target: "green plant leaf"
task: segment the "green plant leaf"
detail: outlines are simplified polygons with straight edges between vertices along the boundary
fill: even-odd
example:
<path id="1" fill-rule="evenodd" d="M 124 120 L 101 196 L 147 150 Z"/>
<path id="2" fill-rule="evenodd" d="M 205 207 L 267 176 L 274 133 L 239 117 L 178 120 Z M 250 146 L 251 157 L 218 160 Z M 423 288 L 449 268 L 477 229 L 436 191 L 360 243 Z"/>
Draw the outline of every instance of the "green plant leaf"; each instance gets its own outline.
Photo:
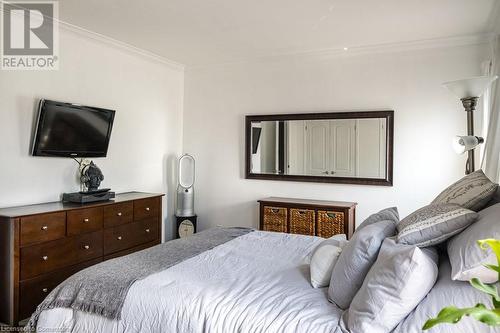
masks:
<path id="1" fill-rule="evenodd" d="M 500 273 L 500 266 L 497 266 L 489 264 L 485 264 L 484 266 L 499 273 Z"/>
<path id="2" fill-rule="evenodd" d="M 477 320 L 483 323 L 491 326 L 495 326 L 500 325 L 500 310 L 490 310 L 486 308 L 483 304 L 478 304 L 474 307 L 470 308 L 462 308 L 462 309 L 452 306 L 444 308 L 440 311 L 437 317 L 427 320 L 422 329 L 427 330 L 438 324 L 445 323 L 455 324 L 461 320 L 463 316 L 471 316 Z"/>
<path id="3" fill-rule="evenodd" d="M 488 245 L 489 246 L 495 254 L 497 259 L 497 266 L 492 266 L 494 265 L 486 266 L 489 268 L 497 272 L 498 274 L 498 280 L 500 280 L 500 240 L 494 239 L 485 239 L 483 240 L 479 240 L 477 241 L 479 245 L 483 250 L 487 250 Z M 495 307 L 497 307 L 496 304 Z"/>
<path id="4" fill-rule="evenodd" d="M 486 250 L 488 246 L 490 247 L 495 254 L 497 258 L 498 265 L 500 266 L 500 240 L 492 239 L 486 239 L 482 240 L 478 240 L 478 243 L 480 247 L 484 250 Z"/>
<path id="5" fill-rule="evenodd" d="M 491 296 L 492 296 L 495 301 L 500 302 L 500 296 L 498 295 L 498 291 L 496 285 L 492 284 L 485 284 L 482 282 L 477 278 L 474 278 L 470 280 L 470 284 L 475 288 Z"/>

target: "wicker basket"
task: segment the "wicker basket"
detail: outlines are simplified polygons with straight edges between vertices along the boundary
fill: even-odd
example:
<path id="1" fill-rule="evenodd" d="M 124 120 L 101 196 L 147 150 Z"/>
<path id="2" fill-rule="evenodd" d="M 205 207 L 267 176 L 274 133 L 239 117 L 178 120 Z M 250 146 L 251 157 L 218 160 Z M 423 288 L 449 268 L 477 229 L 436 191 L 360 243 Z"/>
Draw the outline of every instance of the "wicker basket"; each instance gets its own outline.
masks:
<path id="1" fill-rule="evenodd" d="M 280 207 L 274 207 L 264 206 L 263 231 L 287 232 L 287 209 Z"/>
<path id="2" fill-rule="evenodd" d="M 321 237 L 328 238 L 332 236 L 337 234 L 341 234 L 345 232 L 344 223 L 344 212 L 326 211 L 321 211 L 321 209 L 318 213 L 318 231 L 317 235 Z"/>
<path id="3" fill-rule="evenodd" d="M 315 210 L 299 209 L 295 209 L 291 208 L 290 211 L 290 232 L 294 234 L 315 235 Z"/>

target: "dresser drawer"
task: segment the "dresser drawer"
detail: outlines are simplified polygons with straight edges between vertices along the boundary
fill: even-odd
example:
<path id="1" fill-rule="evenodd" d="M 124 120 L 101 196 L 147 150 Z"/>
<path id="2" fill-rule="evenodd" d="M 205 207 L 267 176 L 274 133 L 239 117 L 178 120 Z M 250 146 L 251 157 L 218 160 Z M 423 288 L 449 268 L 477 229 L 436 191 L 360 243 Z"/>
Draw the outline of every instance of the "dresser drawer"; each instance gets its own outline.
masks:
<path id="1" fill-rule="evenodd" d="M 102 256 L 103 252 L 103 236 L 102 231 L 98 231 L 92 233 L 71 237 L 31 246 L 21 248 L 20 269 L 21 280 L 31 278 L 67 266 L 96 258 Z"/>
<path id="2" fill-rule="evenodd" d="M 70 236 L 90 232 L 99 230 L 103 228 L 103 207 L 98 207 L 96 208 L 92 208 L 82 209 L 70 211 L 67 214 L 67 234 Z"/>
<path id="3" fill-rule="evenodd" d="M 315 235 L 315 210 L 306 209 L 290 208 L 290 233 L 296 234 L 311 235 Z"/>
<path id="4" fill-rule="evenodd" d="M 23 281 L 20 284 L 19 293 L 20 291 L 19 313 L 20 319 L 28 318 L 35 310 L 38 304 L 40 304 L 51 291 L 66 279 L 75 273 L 87 267 L 89 267 L 102 261 L 103 259 L 99 258 L 86 262 L 61 269 L 51 273 L 44 274 L 35 278 Z"/>
<path id="5" fill-rule="evenodd" d="M 287 208 L 266 206 L 264 207 L 263 222 L 263 231 L 287 232 L 287 219 L 288 213 Z"/>
<path id="6" fill-rule="evenodd" d="M 127 202 L 125 203 L 115 204 L 104 207 L 104 227 L 106 228 L 119 225 L 125 224 L 133 221 L 133 215 L 134 207 L 132 202 Z"/>
<path id="7" fill-rule="evenodd" d="M 160 203 L 160 198 L 149 198 L 147 199 L 138 200 L 134 201 L 134 219 L 136 221 L 155 217 L 159 217 Z"/>
<path id="8" fill-rule="evenodd" d="M 331 211 L 319 210 L 318 213 L 317 234 L 319 237 L 328 238 L 333 236 L 333 235 L 345 233 L 345 220 L 343 212 L 335 211 Z"/>
<path id="9" fill-rule="evenodd" d="M 104 255 L 106 255 L 145 243 L 152 241 L 159 238 L 159 232 L 158 219 L 155 218 L 127 224 L 120 226 L 104 230 Z"/>
<path id="10" fill-rule="evenodd" d="M 21 246 L 41 242 L 59 239 L 64 237 L 66 233 L 66 212 L 61 212 L 59 213 L 54 213 L 21 218 L 20 221 L 20 242 Z"/>

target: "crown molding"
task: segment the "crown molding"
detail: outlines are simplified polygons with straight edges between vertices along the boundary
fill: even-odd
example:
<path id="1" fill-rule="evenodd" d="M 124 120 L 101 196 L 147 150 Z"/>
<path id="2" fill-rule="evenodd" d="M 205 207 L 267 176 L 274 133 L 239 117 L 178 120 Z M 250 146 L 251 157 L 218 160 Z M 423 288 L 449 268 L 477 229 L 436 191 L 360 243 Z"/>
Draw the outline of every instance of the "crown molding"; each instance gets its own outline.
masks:
<path id="1" fill-rule="evenodd" d="M 97 33 L 63 21 L 59 20 L 59 27 L 63 29 L 77 34 L 85 37 L 114 47 L 127 52 L 146 58 L 146 59 L 158 62 L 176 70 L 183 71 L 185 70 L 185 65 L 171 60 L 167 58 L 146 50 L 101 34 Z"/>
<path id="2" fill-rule="evenodd" d="M 390 43 L 356 46 L 352 46 L 345 50 L 341 48 L 322 49 L 302 52 L 285 52 L 272 55 L 249 58 L 242 58 L 231 61 L 200 64 L 186 65 L 186 69 L 200 69 L 205 67 L 234 65 L 248 63 L 257 63 L 301 59 L 305 60 L 310 59 L 315 60 L 328 59 L 334 57 L 346 57 L 362 55 L 405 52 L 429 49 L 448 48 L 486 44 L 491 42 L 497 34 L 491 33 L 480 34 L 431 39 Z"/>
<path id="3" fill-rule="evenodd" d="M 167 58 L 154 53 L 104 35 L 95 32 L 70 23 L 62 20 L 47 16 L 44 16 L 44 18 L 58 23 L 59 28 L 79 35 L 87 38 L 116 48 L 144 58 L 153 61 L 158 62 L 176 70 L 183 71 L 185 70 L 185 65 L 171 60 Z M 25 8 L 14 2 L 0 0 L 0 4 L 5 4 L 22 9 Z M 0 12 L 3 12 L 3 6 L 0 6 Z"/>
<path id="4" fill-rule="evenodd" d="M 221 66 L 279 61 L 287 60 L 306 59 L 327 59 L 333 57 L 348 57 L 358 55 L 405 52 L 428 49 L 443 48 L 447 48 L 485 44 L 489 43 L 500 35 L 500 1 L 496 1 L 488 20 L 487 29 L 488 33 L 440 38 L 377 44 L 367 45 L 351 46 L 345 51 L 343 47 L 339 48 L 330 48 L 296 52 L 287 50 L 268 55 L 262 55 L 253 57 L 239 56 L 235 56 L 233 60 L 186 64 L 179 63 L 157 54 L 132 45 L 64 21 L 59 19 L 55 20 L 59 23 L 59 27 L 63 29 L 128 52 L 166 65 L 173 69 L 183 71 L 187 69 L 196 69 L 214 66 Z M 0 3 L 8 1 L 0 0 Z M 47 19 L 54 19 L 50 17 Z"/>

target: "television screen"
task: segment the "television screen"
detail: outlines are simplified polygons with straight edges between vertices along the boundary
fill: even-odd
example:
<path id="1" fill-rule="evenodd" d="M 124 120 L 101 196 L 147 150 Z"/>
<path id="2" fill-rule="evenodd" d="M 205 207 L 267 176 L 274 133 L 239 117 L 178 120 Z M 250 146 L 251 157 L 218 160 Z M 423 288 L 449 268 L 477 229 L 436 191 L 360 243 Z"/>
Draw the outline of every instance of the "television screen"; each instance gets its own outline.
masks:
<path id="1" fill-rule="evenodd" d="M 114 118 L 115 111 L 98 108 L 47 100 L 41 100 L 33 145 L 32 154 L 36 156 L 83 157 L 106 157 Z"/>

